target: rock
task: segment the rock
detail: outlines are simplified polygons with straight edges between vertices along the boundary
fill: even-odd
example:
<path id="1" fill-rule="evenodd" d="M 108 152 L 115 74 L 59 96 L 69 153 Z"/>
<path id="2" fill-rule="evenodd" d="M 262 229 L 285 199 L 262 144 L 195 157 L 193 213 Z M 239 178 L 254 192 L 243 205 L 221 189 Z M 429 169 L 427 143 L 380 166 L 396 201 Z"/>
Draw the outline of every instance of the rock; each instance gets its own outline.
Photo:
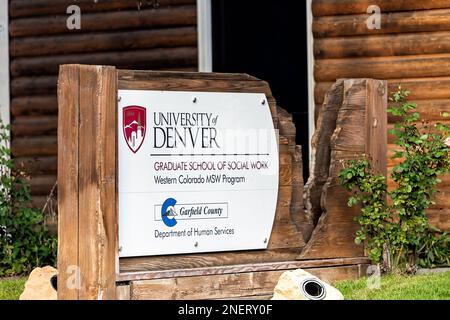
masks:
<path id="1" fill-rule="evenodd" d="M 31 273 L 25 285 L 25 291 L 20 295 L 20 300 L 57 300 L 57 292 L 52 286 L 50 281 L 53 276 L 57 275 L 58 271 L 54 268 L 50 266 L 48 266 L 41 268 L 35 268 Z"/>
<path id="2" fill-rule="evenodd" d="M 324 282 L 315 276 L 301 269 L 298 269 L 293 271 L 288 271 L 282 274 L 274 291 L 274 295 L 272 300 L 345 300 L 341 292 L 327 283 Z"/>

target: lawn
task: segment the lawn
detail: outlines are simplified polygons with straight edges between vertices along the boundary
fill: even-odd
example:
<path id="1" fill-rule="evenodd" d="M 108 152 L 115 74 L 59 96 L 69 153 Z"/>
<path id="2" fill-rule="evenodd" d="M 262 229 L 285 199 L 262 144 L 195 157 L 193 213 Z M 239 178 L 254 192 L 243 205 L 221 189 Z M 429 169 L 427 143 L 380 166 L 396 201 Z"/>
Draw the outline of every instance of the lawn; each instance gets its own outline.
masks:
<path id="1" fill-rule="evenodd" d="M 23 292 L 25 283 L 26 282 L 26 278 L 7 278 L 5 279 L 0 279 L 0 300 L 18 300 L 21 293 Z"/>
<path id="2" fill-rule="evenodd" d="M 410 276 L 399 276 L 391 275 L 382 277 L 381 282 L 380 289 L 368 289 L 368 283 L 373 283 L 372 279 L 368 282 L 368 278 L 364 278 L 353 281 L 346 281 L 338 282 L 334 284 L 343 294 L 346 300 L 450 300 L 450 271 L 444 273 Z"/>

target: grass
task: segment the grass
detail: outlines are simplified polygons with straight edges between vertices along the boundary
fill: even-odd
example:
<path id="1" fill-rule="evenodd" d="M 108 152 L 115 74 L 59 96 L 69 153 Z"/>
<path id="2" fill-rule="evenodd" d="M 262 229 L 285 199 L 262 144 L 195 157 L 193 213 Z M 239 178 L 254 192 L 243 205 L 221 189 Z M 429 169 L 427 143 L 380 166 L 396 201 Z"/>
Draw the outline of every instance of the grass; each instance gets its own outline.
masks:
<path id="1" fill-rule="evenodd" d="M 364 278 L 357 280 L 338 282 L 334 284 L 343 294 L 346 300 L 450 300 L 450 271 L 444 273 L 423 275 L 409 276 L 390 275 L 381 277 L 381 285 L 380 289 L 368 289 L 368 279 Z M 6 278 L 0 280 L 0 300 L 18 300 L 21 293 L 23 292 L 26 278 Z"/>
<path id="2" fill-rule="evenodd" d="M 346 300 L 450 300 L 450 272 L 443 273 L 411 276 L 390 275 L 381 277 L 381 284 L 379 289 L 368 289 L 368 283 L 373 283 L 373 279 L 364 278 L 353 281 L 346 281 L 338 282 L 334 284 L 342 293 Z"/>
<path id="3" fill-rule="evenodd" d="M 6 278 L 4 279 L 0 279 L 0 300 L 18 300 L 20 296 L 24 289 L 25 281 L 26 283 L 26 278 Z"/>

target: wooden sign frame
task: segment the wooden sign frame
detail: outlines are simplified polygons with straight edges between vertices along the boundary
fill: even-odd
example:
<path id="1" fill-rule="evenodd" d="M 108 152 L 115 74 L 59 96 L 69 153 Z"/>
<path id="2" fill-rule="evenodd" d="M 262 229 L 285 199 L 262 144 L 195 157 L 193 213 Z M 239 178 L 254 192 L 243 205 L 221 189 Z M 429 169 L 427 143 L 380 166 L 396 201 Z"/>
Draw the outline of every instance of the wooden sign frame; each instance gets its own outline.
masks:
<path id="1" fill-rule="evenodd" d="M 277 106 L 268 84 L 256 78 L 243 74 L 191 73 L 119 70 L 110 66 L 64 65 L 60 67 L 58 87 L 59 116 L 58 121 L 58 203 L 59 217 L 58 232 L 59 238 L 58 261 L 58 299 L 183 299 L 266 297 L 283 271 L 300 268 L 311 268 L 312 272 L 326 280 L 355 277 L 362 273 L 362 266 L 367 265 L 367 258 L 361 256 L 312 260 L 299 256 L 306 243 L 302 233 L 301 196 L 303 188 L 301 149 L 295 142 L 295 128 L 290 115 Z M 267 250 L 197 254 L 156 257 L 119 258 L 118 238 L 117 109 L 118 89 L 263 93 L 267 96 L 275 128 L 279 130 L 279 142 L 280 182 L 278 202 L 272 233 Z M 220 289 L 214 283 L 221 283 Z M 329 267 L 335 267 L 331 273 Z"/>

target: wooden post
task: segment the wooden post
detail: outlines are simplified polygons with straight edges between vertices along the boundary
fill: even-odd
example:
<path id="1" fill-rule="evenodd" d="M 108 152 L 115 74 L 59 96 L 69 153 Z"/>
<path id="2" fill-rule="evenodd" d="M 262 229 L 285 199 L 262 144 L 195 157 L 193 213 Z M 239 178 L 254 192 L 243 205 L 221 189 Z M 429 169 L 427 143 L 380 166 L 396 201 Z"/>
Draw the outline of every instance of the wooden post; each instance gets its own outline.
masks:
<path id="1" fill-rule="evenodd" d="M 388 99 L 387 94 L 388 89 L 386 81 L 382 81 L 371 79 L 367 80 L 366 93 L 366 98 L 367 102 L 366 107 L 366 148 L 365 152 L 371 162 L 372 167 L 378 172 L 382 174 L 386 177 L 387 175 L 387 103 Z"/>
<path id="2" fill-rule="evenodd" d="M 267 83 L 247 75 L 117 70 L 113 67 L 73 65 L 65 65 L 60 68 L 58 91 L 59 106 L 58 141 L 58 205 L 59 209 L 58 298 L 92 300 L 101 299 L 188 298 L 197 299 L 251 297 L 270 297 L 280 274 L 285 270 L 308 268 L 326 278 L 337 279 L 357 276 L 367 261 L 353 241 L 355 223 L 342 203 L 335 203 L 328 212 L 323 213 L 315 231 L 302 210 L 302 171 L 301 148 L 295 145 L 295 129 L 290 115 L 277 106 Z M 279 129 L 279 147 L 280 157 L 278 202 L 272 233 L 267 250 L 123 258 L 118 259 L 118 237 L 117 146 L 118 137 L 117 94 L 119 89 L 147 90 L 266 93 L 275 127 Z M 381 98 L 365 99 L 371 95 L 370 81 L 348 81 L 343 87 L 345 100 L 336 121 L 338 131 L 330 139 L 330 163 L 335 164 L 340 156 L 367 152 L 375 158 L 381 155 L 383 146 L 378 145 L 383 140 L 366 141 L 366 137 L 377 135 L 382 138 L 384 120 L 376 106 Z M 338 190 L 333 184 L 328 191 L 329 195 Z M 332 164 L 328 176 L 336 177 Z M 216 282 L 225 284 L 216 289 Z M 334 200 L 344 200 L 342 194 Z M 373 102 L 373 113 L 369 107 Z M 373 125 L 368 129 L 366 123 Z"/>
<path id="3" fill-rule="evenodd" d="M 58 264 L 59 273 L 58 292 L 58 299 L 115 299 L 115 282 L 118 263 L 116 173 L 116 138 L 117 75 L 115 67 L 95 66 L 67 65 L 60 68 L 59 89 L 58 176 L 59 241 Z"/>
<path id="4" fill-rule="evenodd" d="M 338 176 L 343 167 L 341 161 L 351 159 L 359 159 L 365 156 L 369 158 L 374 169 L 380 173 L 386 175 L 387 165 L 387 85 L 386 81 L 370 79 L 349 79 L 338 81 L 328 93 L 318 119 L 318 124 L 325 124 L 327 128 L 319 126 L 316 131 L 313 141 L 316 153 L 312 168 L 314 172 L 306 186 L 306 204 L 316 201 L 316 208 L 320 203 L 320 215 L 316 221 L 315 228 L 307 245 L 300 255 L 300 259 L 317 259 L 355 257 L 363 255 L 363 247 L 354 243 L 355 234 L 359 227 L 353 217 L 360 215 L 360 207 L 349 208 L 347 204 L 350 194 L 340 185 Z M 320 184 L 320 202 L 312 198 L 313 194 L 308 189 L 317 184 L 318 176 L 317 172 L 323 172 L 323 163 L 328 167 L 328 172 L 324 172 L 325 177 L 323 187 Z M 333 105 L 329 102 L 338 101 L 338 105 Z"/>

